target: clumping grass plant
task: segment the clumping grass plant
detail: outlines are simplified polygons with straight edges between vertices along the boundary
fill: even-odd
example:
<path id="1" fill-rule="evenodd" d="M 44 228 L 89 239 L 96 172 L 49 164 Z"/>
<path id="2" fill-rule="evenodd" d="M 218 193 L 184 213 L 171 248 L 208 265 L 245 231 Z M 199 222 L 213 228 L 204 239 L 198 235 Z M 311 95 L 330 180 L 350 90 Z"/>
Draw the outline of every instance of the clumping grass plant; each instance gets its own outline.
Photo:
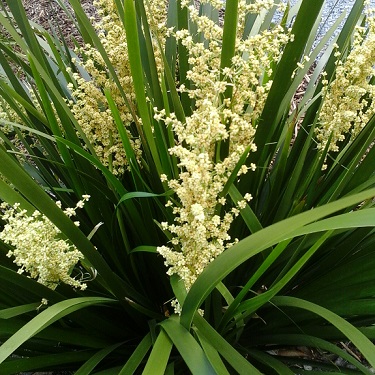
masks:
<path id="1" fill-rule="evenodd" d="M 356 1 L 338 35 L 334 34 L 345 15 L 317 42 L 323 0 L 302 0 L 292 7 L 284 2 L 251 0 L 202 0 L 199 4 L 188 0 L 96 0 L 97 21 L 87 17 L 78 0 L 70 0 L 72 13 L 58 0 L 79 30 L 84 40 L 73 49 L 57 26 L 52 34 L 28 20 L 20 0 L 1 2 L 0 79 L 0 374 L 37 370 L 70 370 L 77 374 L 304 374 L 311 365 L 310 374 L 371 374 L 370 366 L 375 368 L 375 146 L 375 45 L 375 16 L 362 0 Z M 351 370 L 333 362 L 333 354 L 351 364 Z M 356 353 L 342 349 L 337 342 L 350 342 Z"/>

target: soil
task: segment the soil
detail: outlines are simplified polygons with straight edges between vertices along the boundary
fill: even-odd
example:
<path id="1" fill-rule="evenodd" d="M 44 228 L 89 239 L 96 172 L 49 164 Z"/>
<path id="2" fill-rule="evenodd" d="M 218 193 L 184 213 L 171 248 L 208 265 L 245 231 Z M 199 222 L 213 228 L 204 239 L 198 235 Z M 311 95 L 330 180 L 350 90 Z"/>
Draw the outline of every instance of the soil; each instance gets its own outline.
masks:
<path id="1" fill-rule="evenodd" d="M 80 34 L 78 33 L 73 21 L 69 18 L 63 9 L 59 5 L 56 0 L 22 0 L 25 9 L 29 19 L 30 20 L 40 25 L 48 31 L 54 30 L 63 32 L 63 34 L 68 42 L 72 42 L 73 37 L 80 42 L 81 40 Z M 81 0 L 81 5 L 85 12 L 90 17 L 96 17 L 96 9 L 93 4 L 93 0 Z M 60 0 L 71 12 L 72 9 L 68 0 Z"/>

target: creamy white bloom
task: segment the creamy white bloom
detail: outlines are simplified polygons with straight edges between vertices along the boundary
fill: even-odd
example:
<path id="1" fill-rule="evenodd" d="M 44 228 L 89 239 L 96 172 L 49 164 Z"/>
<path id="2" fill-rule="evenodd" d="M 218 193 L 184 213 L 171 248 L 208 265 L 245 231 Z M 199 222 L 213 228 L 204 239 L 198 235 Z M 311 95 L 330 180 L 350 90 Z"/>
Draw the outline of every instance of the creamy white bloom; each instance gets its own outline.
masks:
<path id="1" fill-rule="evenodd" d="M 70 276 L 73 269 L 76 265 L 83 257 L 82 253 L 73 245 L 67 240 L 62 238 L 60 230 L 44 215 L 35 210 L 30 216 L 26 210 L 21 210 L 18 203 L 11 207 L 4 203 L 1 206 L 3 213 L 2 218 L 6 223 L 3 229 L 0 233 L 0 240 L 12 247 L 7 254 L 8 257 L 14 257 L 14 262 L 19 266 L 18 273 L 26 273 L 42 284 L 54 290 L 61 282 L 83 290 L 88 286 L 80 280 Z M 69 213 L 75 213 L 75 209 L 64 210 Z"/>
<path id="2" fill-rule="evenodd" d="M 187 93 L 190 98 L 194 100 L 195 107 L 191 114 L 182 122 L 178 120 L 175 114 L 166 115 L 165 111 L 156 111 L 154 118 L 173 128 L 177 143 L 168 151 L 178 159 L 179 177 L 168 181 L 169 188 L 174 190 L 178 198 L 178 204 L 167 203 L 173 207 L 174 223 L 162 223 L 162 228 L 175 236 L 168 246 L 163 246 L 157 249 L 165 260 L 169 275 L 178 274 L 188 290 L 209 263 L 238 240 L 232 239 L 228 233 L 234 219 L 252 198 L 250 194 L 235 207 L 229 208 L 229 212 L 225 212 L 226 197 L 221 195 L 225 185 L 246 149 L 250 145 L 250 152 L 256 152 L 256 146 L 253 141 L 257 125 L 272 83 L 269 79 L 263 83 L 265 72 L 271 76 L 273 63 L 280 58 L 282 48 L 292 37 L 281 27 L 263 31 L 258 35 L 251 35 L 243 41 L 242 34 L 246 15 L 269 9 L 275 5 L 273 1 L 256 1 L 249 4 L 244 0 L 239 0 L 238 30 L 235 48 L 235 53 L 230 65 L 222 69 L 221 62 L 223 29 L 186 2 L 182 1 L 182 6 L 188 7 L 190 17 L 204 37 L 205 42 L 196 41 L 187 29 L 176 31 L 173 35 L 188 50 L 188 60 L 190 68 L 187 73 L 187 79 L 192 83 L 190 88 L 182 84 L 178 91 Z M 253 164 L 241 166 L 238 173 L 239 178 L 250 170 L 255 170 L 256 166 Z M 218 154 L 218 144 L 228 144 L 228 153 L 223 157 Z M 226 98 L 225 93 L 229 87 L 234 94 L 230 98 Z M 215 7 L 219 5 L 217 1 L 203 0 Z M 166 176 L 160 178 L 165 182 Z"/>
<path id="3" fill-rule="evenodd" d="M 367 19 L 369 27 L 368 34 L 363 27 L 358 27 L 354 35 L 354 40 L 351 51 L 344 62 L 337 60 L 337 66 L 334 80 L 330 83 L 325 79 L 322 81 L 325 86 L 322 91 L 323 97 L 322 107 L 320 112 L 316 129 L 316 135 L 318 142 L 318 148 L 322 150 L 328 145 L 328 150 L 335 152 L 339 150 L 338 143 L 342 141 L 349 135 L 356 136 L 368 122 L 371 117 L 375 114 L 375 86 L 370 77 L 374 76 L 375 46 L 375 20 L 373 16 Z M 338 51 L 336 56 L 341 57 Z"/>

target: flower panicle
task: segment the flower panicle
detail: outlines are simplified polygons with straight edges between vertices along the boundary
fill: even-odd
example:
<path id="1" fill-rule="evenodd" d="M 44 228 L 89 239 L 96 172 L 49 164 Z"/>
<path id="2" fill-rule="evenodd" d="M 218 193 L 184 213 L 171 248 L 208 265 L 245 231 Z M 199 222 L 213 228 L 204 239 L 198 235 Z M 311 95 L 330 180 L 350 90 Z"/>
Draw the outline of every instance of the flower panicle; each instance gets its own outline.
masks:
<path id="1" fill-rule="evenodd" d="M 61 232 L 46 216 L 36 210 L 31 215 L 16 202 L 12 207 L 6 203 L 2 203 L 0 207 L 3 213 L 2 218 L 6 223 L 3 229 L 0 233 L 0 240 L 12 247 L 7 254 L 8 257 L 14 257 L 14 262 L 19 267 L 18 274 L 28 273 L 30 277 L 35 279 L 40 283 L 54 290 L 60 282 L 81 290 L 85 290 L 88 285 L 81 280 L 71 276 L 72 270 L 83 257 L 83 254 L 72 244 L 66 239 L 61 238 Z M 90 197 L 89 195 L 84 195 L 74 208 L 68 208 L 63 211 L 69 217 L 76 215 L 76 210 L 83 207 Z M 56 203 L 61 209 L 61 201 Z M 78 222 L 74 223 L 78 226 Z"/>
<path id="2" fill-rule="evenodd" d="M 368 32 L 362 27 L 357 27 L 354 35 L 352 49 L 343 63 L 341 60 L 341 55 L 338 50 L 335 54 L 336 58 L 337 56 L 335 78 L 330 82 L 323 76 L 322 82 L 324 86 L 322 91 L 323 99 L 322 105 L 318 119 L 318 125 L 315 130 L 319 149 L 324 150 L 328 145 L 328 150 L 334 152 L 339 151 L 339 143 L 345 140 L 347 136 L 356 137 L 359 133 L 366 125 L 371 117 L 375 114 L 375 86 L 370 79 L 374 74 L 375 48 L 375 18 L 372 16 L 367 19 L 368 23 Z"/>
<path id="3" fill-rule="evenodd" d="M 172 235 L 172 239 L 168 245 L 159 247 L 158 252 L 164 257 L 168 275 L 178 274 L 188 290 L 209 263 L 239 240 L 231 238 L 229 231 L 233 221 L 247 205 L 252 198 L 250 193 L 231 207 L 222 194 L 224 187 L 238 164 L 246 149 L 250 146 L 250 152 L 256 152 L 254 140 L 257 125 L 273 81 L 264 79 L 272 76 L 274 62 L 280 59 L 282 48 L 292 37 L 289 31 L 278 26 L 260 33 L 243 38 L 241 28 L 248 13 L 266 11 L 275 5 L 273 1 L 262 2 L 256 0 L 251 6 L 245 1 L 239 0 L 239 11 L 237 37 L 234 54 L 230 66 L 222 68 L 221 61 L 223 29 L 186 2 L 182 2 L 182 6 L 188 6 L 190 20 L 197 25 L 197 30 L 204 36 L 205 42 L 198 41 L 186 30 L 178 30 L 172 34 L 187 49 L 190 69 L 187 73 L 187 78 L 191 82 L 190 89 L 181 84 L 179 90 L 188 94 L 195 104 L 194 112 L 181 123 L 172 112 L 167 116 L 165 112 L 155 110 L 155 119 L 171 127 L 175 135 L 175 145 L 169 149 L 169 153 L 177 158 L 180 171 L 179 178 L 168 180 L 166 175 L 161 175 L 161 180 L 174 190 L 178 198 L 179 204 L 167 203 L 175 217 L 173 223 L 163 223 L 162 227 Z M 228 143 L 228 155 L 222 158 L 217 153 L 217 144 Z M 237 174 L 238 178 L 256 168 L 255 164 L 241 166 Z M 234 93 L 228 98 L 225 94 L 229 85 Z M 209 0 L 213 7 L 219 7 L 218 2 Z"/>

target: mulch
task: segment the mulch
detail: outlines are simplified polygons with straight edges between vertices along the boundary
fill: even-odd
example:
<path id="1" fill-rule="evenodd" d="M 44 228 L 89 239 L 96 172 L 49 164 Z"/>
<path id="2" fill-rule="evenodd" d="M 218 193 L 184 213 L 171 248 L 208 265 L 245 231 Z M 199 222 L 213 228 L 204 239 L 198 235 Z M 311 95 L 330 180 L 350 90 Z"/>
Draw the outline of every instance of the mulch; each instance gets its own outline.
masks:
<path id="1" fill-rule="evenodd" d="M 73 22 L 61 7 L 53 0 L 22 0 L 25 9 L 29 19 L 30 20 L 42 26 L 45 30 L 50 31 L 54 30 L 56 33 L 62 32 L 67 42 L 72 46 L 75 46 L 72 42 L 73 38 L 81 43 L 82 39 Z M 97 14 L 96 9 L 93 4 L 93 0 L 81 0 L 81 4 L 83 9 L 88 16 L 97 18 Z M 74 14 L 68 0 L 62 0 L 65 6 Z"/>

